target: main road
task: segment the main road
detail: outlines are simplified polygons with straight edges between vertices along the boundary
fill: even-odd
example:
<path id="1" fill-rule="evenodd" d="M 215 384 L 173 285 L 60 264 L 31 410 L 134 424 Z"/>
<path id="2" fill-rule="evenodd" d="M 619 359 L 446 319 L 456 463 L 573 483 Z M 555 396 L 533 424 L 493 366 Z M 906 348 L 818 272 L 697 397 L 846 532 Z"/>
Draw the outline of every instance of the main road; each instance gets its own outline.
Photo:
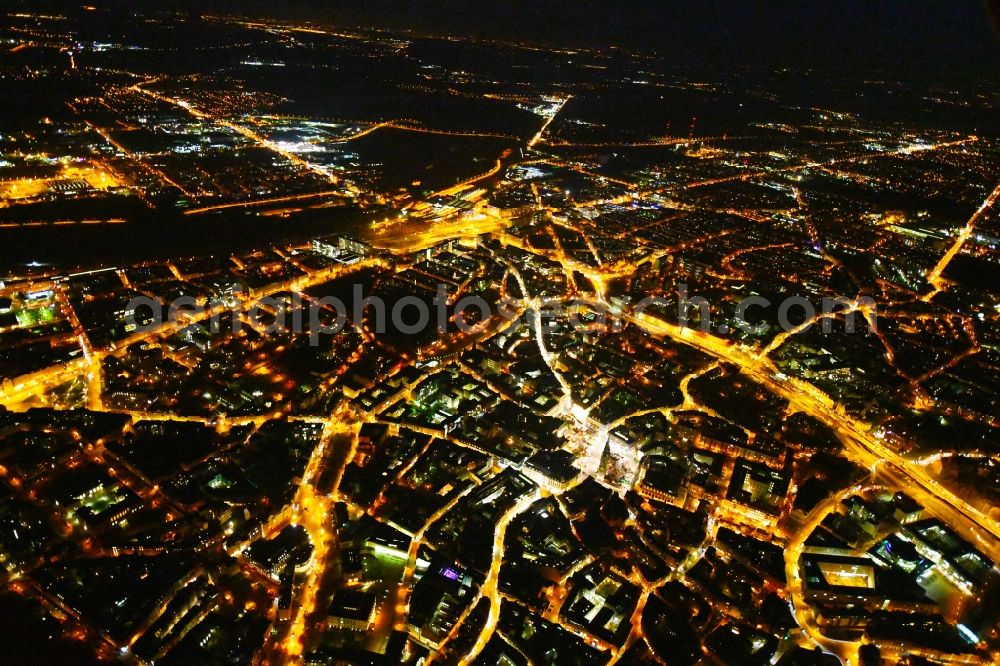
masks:
<path id="1" fill-rule="evenodd" d="M 836 432 L 849 455 L 856 461 L 906 491 L 910 495 L 995 562 L 1000 562 L 1000 528 L 997 523 L 930 476 L 923 466 L 907 459 L 887 446 L 879 436 L 872 433 L 869 426 L 848 416 L 832 399 L 813 385 L 793 377 L 783 377 L 771 360 L 748 349 L 699 330 L 680 326 L 646 314 L 634 312 L 626 316 L 627 320 L 653 335 L 672 339 L 705 352 L 718 359 L 737 366 L 743 373 L 776 395 L 787 400 L 792 408 L 810 415 Z"/>

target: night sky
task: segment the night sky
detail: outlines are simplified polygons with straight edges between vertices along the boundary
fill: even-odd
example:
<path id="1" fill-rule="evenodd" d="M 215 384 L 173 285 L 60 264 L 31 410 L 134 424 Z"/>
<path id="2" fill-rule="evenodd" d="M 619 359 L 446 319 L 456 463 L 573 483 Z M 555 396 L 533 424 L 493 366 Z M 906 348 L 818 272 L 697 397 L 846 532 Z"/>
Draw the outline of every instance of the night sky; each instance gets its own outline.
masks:
<path id="1" fill-rule="evenodd" d="M 736 63 L 767 66 L 803 65 L 847 73 L 900 72 L 910 77 L 973 78 L 1000 72 L 1000 45 L 996 31 L 997 0 L 841 0 L 764 2 L 727 0 L 589 0 L 505 1 L 493 0 L 366 0 L 358 2 L 310 2 L 303 0 L 233 2 L 222 0 L 177 1 L 101 2 L 97 5 L 175 7 L 194 11 L 276 15 L 333 22 L 346 25 L 385 27 L 569 45 L 618 45 L 628 48 L 655 49 L 696 65 L 725 66 Z"/>

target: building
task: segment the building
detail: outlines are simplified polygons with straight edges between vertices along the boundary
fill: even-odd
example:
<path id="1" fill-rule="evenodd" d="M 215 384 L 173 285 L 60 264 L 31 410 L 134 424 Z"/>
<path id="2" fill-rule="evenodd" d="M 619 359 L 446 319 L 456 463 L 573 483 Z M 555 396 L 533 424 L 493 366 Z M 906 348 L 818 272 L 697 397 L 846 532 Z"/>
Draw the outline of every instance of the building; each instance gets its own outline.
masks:
<path id="1" fill-rule="evenodd" d="M 328 627 L 360 632 L 366 632 L 372 628 L 376 616 L 377 602 L 376 594 L 356 589 L 343 588 L 336 591 L 329 607 L 327 621 Z"/>
<path id="2" fill-rule="evenodd" d="M 865 607 L 869 610 L 885 609 L 906 610 L 916 612 L 935 612 L 936 604 L 924 595 L 924 591 L 907 576 L 879 566 L 872 558 L 826 554 L 806 553 L 800 558 L 799 573 L 802 579 L 804 597 L 808 602 L 826 607 L 825 614 L 828 620 L 840 614 L 830 609 Z"/>
<path id="3" fill-rule="evenodd" d="M 334 259 L 338 259 L 347 254 L 353 255 L 356 257 L 364 257 L 371 254 L 372 248 L 369 244 L 349 236 L 341 235 L 312 240 L 312 249 L 318 254 Z"/>
<path id="4" fill-rule="evenodd" d="M 687 495 L 687 488 L 683 484 L 687 471 L 684 465 L 678 460 L 672 457 L 659 455 L 648 455 L 643 458 L 640 469 L 640 475 L 635 490 L 644 497 L 671 504 L 683 505 Z"/>

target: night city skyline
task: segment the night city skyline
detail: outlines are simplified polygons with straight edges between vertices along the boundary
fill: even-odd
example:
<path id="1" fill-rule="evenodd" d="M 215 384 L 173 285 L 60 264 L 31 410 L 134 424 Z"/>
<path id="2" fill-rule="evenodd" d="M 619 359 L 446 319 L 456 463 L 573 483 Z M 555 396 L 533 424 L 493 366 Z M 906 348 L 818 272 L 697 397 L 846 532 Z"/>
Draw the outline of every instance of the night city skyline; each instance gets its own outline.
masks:
<path id="1" fill-rule="evenodd" d="M 1000 663 L 1000 47 L 994 1 L 703 2 L 409 2 L 13 1 L 0 8 L 0 627 L 0 664 L 108 664 L 854 666 Z"/>

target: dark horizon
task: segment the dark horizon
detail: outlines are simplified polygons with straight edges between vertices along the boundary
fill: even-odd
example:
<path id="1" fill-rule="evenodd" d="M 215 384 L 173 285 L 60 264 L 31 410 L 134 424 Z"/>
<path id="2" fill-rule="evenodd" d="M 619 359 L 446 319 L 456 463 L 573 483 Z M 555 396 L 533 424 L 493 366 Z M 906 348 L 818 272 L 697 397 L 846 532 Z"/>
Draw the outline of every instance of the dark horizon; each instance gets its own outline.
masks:
<path id="1" fill-rule="evenodd" d="M 915 3 L 902 0 L 849 0 L 833 3 L 776 2 L 765 5 L 737 0 L 713 0 L 695 4 L 672 0 L 634 0 L 579 3 L 568 0 L 552 0 L 543 3 L 452 0 L 405 2 L 401 0 L 370 0 L 338 6 L 321 6 L 305 0 L 291 0 L 278 4 L 260 1 L 204 0 L 137 1 L 97 0 L 89 5 L 115 12 L 181 12 L 197 14 L 218 13 L 320 22 L 346 27 L 383 29 L 523 42 L 547 46 L 608 47 L 657 52 L 696 66 L 709 67 L 753 66 L 814 68 L 835 74 L 896 73 L 913 79 L 968 80 L 1000 74 L 1000 40 L 997 26 L 998 4 L 995 0 L 966 0 Z M 47 2 L 40 6 L 77 7 L 84 3 Z"/>

